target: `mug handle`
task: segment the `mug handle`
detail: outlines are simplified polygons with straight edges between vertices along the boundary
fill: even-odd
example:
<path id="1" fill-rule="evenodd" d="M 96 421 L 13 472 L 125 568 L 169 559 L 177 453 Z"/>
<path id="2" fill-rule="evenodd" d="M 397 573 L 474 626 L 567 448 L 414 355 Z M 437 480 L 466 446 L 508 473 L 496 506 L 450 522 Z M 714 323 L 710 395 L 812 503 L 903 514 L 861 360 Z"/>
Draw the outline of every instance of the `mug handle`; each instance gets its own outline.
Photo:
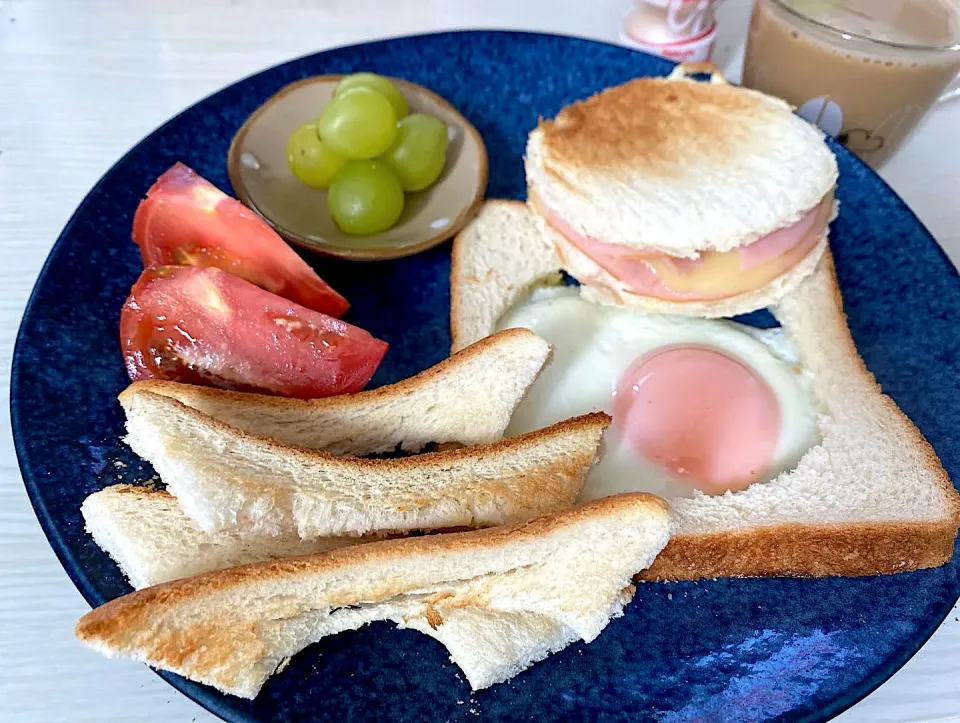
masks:
<path id="1" fill-rule="evenodd" d="M 958 75 L 943 94 L 942 93 L 936 102 L 937 104 L 954 100 L 960 98 L 960 75 Z"/>
<path id="2" fill-rule="evenodd" d="M 721 70 L 715 63 L 708 61 L 699 61 L 701 62 L 685 63 L 677 65 L 667 77 L 668 80 L 686 80 L 691 76 L 700 74 L 709 75 L 711 84 L 729 84 L 723 75 Z"/>

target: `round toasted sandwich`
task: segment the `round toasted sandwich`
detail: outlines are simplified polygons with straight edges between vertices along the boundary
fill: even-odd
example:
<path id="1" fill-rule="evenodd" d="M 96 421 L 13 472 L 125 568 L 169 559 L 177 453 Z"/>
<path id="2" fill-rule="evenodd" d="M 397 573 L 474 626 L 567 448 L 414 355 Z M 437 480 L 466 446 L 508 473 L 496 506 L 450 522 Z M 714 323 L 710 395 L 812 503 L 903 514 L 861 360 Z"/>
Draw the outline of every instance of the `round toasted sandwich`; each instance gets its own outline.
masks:
<path id="1" fill-rule="evenodd" d="M 829 222 L 835 214 L 836 161 L 818 129 L 793 114 L 785 101 L 726 83 L 711 64 L 680 65 L 668 78 L 639 78 L 563 108 L 554 120 L 542 121 L 529 137 L 525 160 L 529 202 L 541 230 L 553 244 L 567 272 L 582 283 L 584 296 L 592 301 L 638 308 L 646 311 L 708 317 L 732 316 L 772 305 L 812 272 L 826 247 Z M 710 73 L 710 82 L 695 81 L 693 73 Z"/>

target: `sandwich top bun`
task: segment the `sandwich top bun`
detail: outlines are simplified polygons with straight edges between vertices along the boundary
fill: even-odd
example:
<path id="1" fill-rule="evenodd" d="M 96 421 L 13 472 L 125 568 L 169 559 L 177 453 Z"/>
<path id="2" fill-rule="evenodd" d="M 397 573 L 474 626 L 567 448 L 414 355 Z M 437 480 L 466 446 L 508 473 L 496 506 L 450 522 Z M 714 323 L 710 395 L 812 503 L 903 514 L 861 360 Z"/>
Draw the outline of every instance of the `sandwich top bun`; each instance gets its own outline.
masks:
<path id="1" fill-rule="evenodd" d="M 679 65 L 668 78 L 639 78 L 564 108 L 553 121 L 542 121 L 529 137 L 525 161 L 530 203 L 548 237 L 558 246 L 571 246 L 605 273 L 587 273 L 588 277 L 612 276 L 619 296 L 651 297 L 675 305 L 718 302 L 758 291 L 798 266 L 806 257 L 822 255 L 827 224 L 833 214 L 833 190 L 837 177 L 837 165 L 819 130 L 793 114 L 785 101 L 727 84 L 711 64 Z M 701 72 L 711 73 L 711 82 L 698 82 L 688 76 Z"/>

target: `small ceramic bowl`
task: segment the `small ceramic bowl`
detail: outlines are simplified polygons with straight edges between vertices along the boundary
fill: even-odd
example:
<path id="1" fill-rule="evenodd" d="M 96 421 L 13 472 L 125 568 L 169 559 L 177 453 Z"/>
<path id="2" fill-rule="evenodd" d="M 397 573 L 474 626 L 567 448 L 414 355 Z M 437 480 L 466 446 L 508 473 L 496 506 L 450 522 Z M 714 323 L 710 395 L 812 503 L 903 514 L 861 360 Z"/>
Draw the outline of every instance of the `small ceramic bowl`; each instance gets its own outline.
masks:
<path id="1" fill-rule="evenodd" d="M 385 232 L 368 236 L 351 236 L 344 233 L 334 223 L 327 206 L 327 192 L 307 187 L 293 175 L 287 164 L 285 147 L 289 136 L 298 126 L 315 119 L 333 96 L 334 89 L 343 75 L 326 75 L 307 78 L 284 87 L 251 115 L 234 137 L 228 152 L 228 172 L 234 191 L 243 202 L 262 216 L 291 244 L 321 253 L 353 260 L 376 260 L 402 257 L 423 251 L 451 237 L 467 222 L 482 199 L 487 184 L 488 162 L 484 143 L 476 129 L 452 106 L 438 95 L 418 85 L 399 79 L 392 79 L 404 95 L 412 112 L 422 112 L 436 116 L 446 123 L 450 139 L 444 171 L 434 185 L 424 191 L 406 194 L 404 211 L 397 224 Z"/>

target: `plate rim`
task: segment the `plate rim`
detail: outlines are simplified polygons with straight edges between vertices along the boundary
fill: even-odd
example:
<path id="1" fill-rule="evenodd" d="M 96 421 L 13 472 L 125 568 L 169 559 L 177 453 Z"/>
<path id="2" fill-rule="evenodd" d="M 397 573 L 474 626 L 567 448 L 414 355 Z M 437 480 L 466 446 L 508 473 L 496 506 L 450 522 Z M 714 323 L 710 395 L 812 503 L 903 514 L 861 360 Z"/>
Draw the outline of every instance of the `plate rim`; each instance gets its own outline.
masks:
<path id="1" fill-rule="evenodd" d="M 77 220 L 110 175 L 148 139 L 160 133 L 196 107 L 207 103 L 224 93 L 279 68 L 322 56 L 333 51 L 372 46 L 395 40 L 464 35 L 518 35 L 536 37 L 550 37 L 615 48 L 674 65 L 671 61 L 613 42 L 572 34 L 496 28 L 470 28 L 395 35 L 332 47 L 294 57 L 257 70 L 223 86 L 193 102 L 144 135 L 103 172 L 75 209 L 62 229 L 41 266 L 22 313 L 11 358 L 9 397 L 11 429 L 18 466 L 24 488 L 42 530 L 59 563 L 87 603 L 95 608 L 98 599 L 86 571 L 64 543 L 59 529 L 53 525 L 50 514 L 38 493 L 39 485 L 28 465 L 29 456 L 20 421 L 20 370 L 23 355 L 25 322 L 33 313 L 40 287 L 47 275 L 54 258 L 63 247 Z M 923 648 L 947 617 L 960 598 L 960 582 L 957 582 L 942 607 L 924 618 L 925 627 L 905 645 L 893 653 L 871 674 L 858 683 L 848 688 L 814 712 L 799 716 L 786 710 L 780 717 L 809 723 L 829 721 L 873 693 L 903 667 Z M 260 719 L 242 714 L 224 704 L 225 697 L 214 689 L 186 679 L 176 674 L 146 667 L 178 691 L 211 713 L 230 723 L 254 723 Z M 960 280 L 960 272 L 931 232 L 901 196 L 876 172 L 844 147 L 828 139 L 828 144 L 834 153 L 845 155 L 862 167 L 889 191 L 900 211 L 909 215 L 944 262 L 952 278 Z"/>

